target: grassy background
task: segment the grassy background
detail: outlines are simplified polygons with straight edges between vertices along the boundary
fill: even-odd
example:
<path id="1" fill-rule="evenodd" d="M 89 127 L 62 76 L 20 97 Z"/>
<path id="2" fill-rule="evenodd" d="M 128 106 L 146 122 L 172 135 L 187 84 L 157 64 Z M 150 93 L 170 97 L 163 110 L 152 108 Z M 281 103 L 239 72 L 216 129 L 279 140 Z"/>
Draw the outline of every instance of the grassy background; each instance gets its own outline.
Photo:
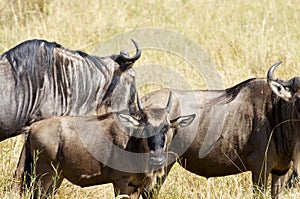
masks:
<path id="1" fill-rule="evenodd" d="M 2 53 L 24 40 L 38 38 L 57 42 L 70 49 L 79 49 L 89 53 L 93 52 L 100 44 L 116 34 L 140 28 L 151 27 L 159 27 L 177 31 L 196 42 L 203 47 L 217 67 L 225 87 L 231 86 L 251 77 L 265 77 L 268 67 L 280 60 L 284 62 L 282 67 L 278 69 L 277 75 L 284 79 L 299 75 L 300 29 L 300 2 L 296 0 L 283 0 L 279 1 L 257 0 L 248 1 L 236 0 L 212 0 L 208 1 L 198 0 L 167 0 L 163 1 L 147 0 L 126 0 L 106 1 L 84 0 L 0 0 L 0 52 Z M 206 179 L 189 173 L 177 165 L 172 170 L 160 193 L 160 198 L 251 198 L 251 182 L 250 173 L 218 178 Z M 15 168 L 23 141 L 21 136 L 0 143 L 0 168 L 1 172 L 0 185 L 0 198 L 19 198 L 18 189 L 10 186 L 13 182 L 12 176 Z M 145 50 L 141 58 L 135 67 L 147 63 L 157 63 L 168 66 L 172 66 L 182 74 L 190 83 L 194 89 L 206 88 L 202 78 L 185 68 L 191 68 L 182 59 L 164 52 Z M 63 183 L 56 197 L 61 198 L 113 198 L 112 185 L 103 185 L 82 189 L 67 182 Z M 284 193 L 284 198 L 300 198 L 300 188 L 296 188 Z M 153 87 L 140 88 L 144 93 L 154 89 Z"/>

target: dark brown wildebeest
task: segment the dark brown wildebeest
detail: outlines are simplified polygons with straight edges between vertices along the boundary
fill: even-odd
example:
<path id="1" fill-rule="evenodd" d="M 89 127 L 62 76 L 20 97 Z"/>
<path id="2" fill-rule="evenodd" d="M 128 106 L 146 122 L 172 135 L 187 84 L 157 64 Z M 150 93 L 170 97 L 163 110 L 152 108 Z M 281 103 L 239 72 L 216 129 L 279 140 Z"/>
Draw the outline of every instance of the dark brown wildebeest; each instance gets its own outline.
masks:
<path id="1" fill-rule="evenodd" d="M 29 175 L 35 170 L 36 181 L 39 181 L 41 190 L 36 189 L 34 193 L 34 198 L 38 197 L 40 191 L 43 198 L 59 187 L 64 177 L 74 184 L 84 187 L 108 183 L 113 183 L 116 193 L 129 195 L 132 198 L 138 198 L 144 188 L 150 189 L 153 179 L 162 174 L 165 161 L 166 146 L 170 141 L 166 136 L 167 132 L 189 125 L 195 117 L 195 115 L 182 116 L 170 121 L 168 117 L 168 113 L 171 106 L 171 93 L 166 105 L 164 108 L 153 108 L 143 107 L 138 98 L 138 111 L 134 117 L 121 112 L 109 113 L 105 115 L 84 117 L 54 117 L 31 124 L 25 148 L 26 159 L 20 158 L 25 161 L 20 163 L 18 168 L 23 167 L 24 173 L 27 174 L 26 180 L 26 184 L 30 186 L 32 178 Z M 38 157 L 34 170 L 32 167 L 35 158 L 33 154 L 38 151 Z M 141 153 L 147 156 L 140 156 Z"/>
<path id="2" fill-rule="evenodd" d="M 231 88 L 225 90 L 215 91 L 181 91 L 171 90 L 174 95 L 173 103 L 170 115 L 185 114 L 192 112 L 197 114 L 193 124 L 186 128 L 179 131 L 172 141 L 169 150 L 178 153 L 184 164 L 184 168 L 194 173 L 207 178 L 211 177 L 235 174 L 247 171 L 251 171 L 254 188 L 258 188 L 265 192 L 268 175 L 272 173 L 272 188 L 271 193 L 272 197 L 278 197 L 283 185 L 285 175 L 290 168 L 293 161 L 297 161 L 300 149 L 300 77 L 295 77 L 287 81 L 280 80 L 273 78 L 273 72 L 281 62 L 274 65 L 270 68 L 266 79 L 253 78 L 245 81 Z M 155 102 L 164 101 L 167 97 L 168 90 L 161 90 L 146 95 L 142 99 L 144 104 L 151 104 Z M 171 169 L 172 163 L 167 170 Z"/>
<path id="3" fill-rule="evenodd" d="M 74 116 L 100 114 L 103 108 L 105 112 L 110 106 L 115 106 L 115 110 L 126 108 L 134 101 L 135 85 L 135 72 L 131 68 L 133 64 L 141 55 L 141 50 L 137 43 L 132 40 L 136 48 L 136 53 L 133 57 L 129 57 L 128 52 L 122 51 L 117 55 L 113 55 L 106 57 L 100 57 L 89 55 L 83 52 L 69 50 L 54 42 L 49 42 L 42 40 L 29 40 L 18 45 L 6 52 L 0 56 L 0 141 L 17 135 L 21 132 L 23 127 L 28 126 L 32 123 L 53 116 L 63 116 L 67 115 Z"/>

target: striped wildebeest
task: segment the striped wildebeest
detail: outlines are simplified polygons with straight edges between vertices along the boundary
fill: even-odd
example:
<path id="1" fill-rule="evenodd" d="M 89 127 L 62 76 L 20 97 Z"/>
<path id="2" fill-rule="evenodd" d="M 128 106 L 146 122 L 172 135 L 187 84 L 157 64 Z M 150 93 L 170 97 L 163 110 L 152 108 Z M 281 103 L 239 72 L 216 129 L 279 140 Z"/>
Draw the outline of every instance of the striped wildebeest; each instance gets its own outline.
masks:
<path id="1" fill-rule="evenodd" d="M 299 155 L 300 145 L 300 77 L 295 77 L 287 81 L 273 78 L 273 73 L 275 69 L 281 62 L 279 62 L 270 67 L 267 74 L 267 78 L 257 78 L 249 79 L 231 88 L 225 90 L 205 91 L 178 91 L 172 90 L 174 97 L 172 108 L 170 112 L 170 117 L 176 117 L 179 111 L 180 114 L 195 113 L 196 111 L 197 116 L 194 121 L 189 127 L 179 130 L 180 133 L 174 137 L 169 149 L 178 154 L 184 163 L 184 168 L 194 173 L 207 178 L 211 177 L 235 174 L 247 171 L 251 171 L 254 190 L 259 190 L 265 192 L 266 188 L 268 175 L 272 173 L 272 183 L 271 194 L 273 198 L 279 197 L 286 175 L 290 168 L 292 163 L 297 161 Z M 148 94 L 142 98 L 143 104 L 151 104 L 166 98 L 168 91 L 164 90 L 161 90 Z M 148 196 L 145 192 L 144 197 L 154 197 L 155 194 L 153 189 Z M 187 148 L 183 148 L 184 143 L 188 143 Z M 169 171 L 173 164 L 172 164 L 165 170 Z M 173 142 L 177 139 L 177 143 Z"/>
<path id="2" fill-rule="evenodd" d="M 121 109 L 130 105 L 134 99 L 135 85 L 135 72 L 131 68 L 133 64 L 141 55 L 141 50 L 136 42 L 132 40 L 136 48 L 136 54 L 131 58 L 127 52 L 123 51 L 118 54 L 105 57 L 92 56 L 80 51 L 69 50 L 54 42 L 49 42 L 42 40 L 29 40 L 18 45 L 1 55 L 0 60 L 0 141 L 17 135 L 21 132 L 23 127 L 27 126 L 36 121 L 52 116 L 73 115 L 71 116 L 95 114 L 107 109 L 112 106 L 115 106 L 115 110 Z"/>
<path id="3" fill-rule="evenodd" d="M 72 183 L 84 187 L 109 183 L 113 183 L 116 194 L 126 194 L 132 198 L 139 198 L 141 191 L 152 186 L 152 181 L 158 176 L 163 174 L 163 166 L 165 162 L 165 158 L 166 146 L 170 140 L 166 138 L 167 132 L 176 129 L 187 126 L 193 121 L 195 115 L 182 116 L 170 121 L 168 117 L 168 113 L 171 106 L 171 97 L 169 97 L 164 108 L 155 108 L 149 109 L 143 106 L 137 96 L 138 110 L 133 116 L 122 112 L 115 112 L 97 116 L 91 116 L 73 117 L 69 116 L 49 118 L 32 124 L 29 128 L 28 138 L 25 144 L 26 159 L 19 165 L 25 171 L 23 181 L 28 186 L 32 185 L 32 173 L 36 176 L 35 182 L 40 182 L 40 189 L 36 188 L 33 194 L 33 198 L 43 198 L 48 196 L 58 189 L 64 177 Z M 34 154 L 38 154 L 36 159 Z M 35 167 L 33 170 L 33 166 L 35 161 Z M 143 153 L 143 156 L 137 155 Z"/>

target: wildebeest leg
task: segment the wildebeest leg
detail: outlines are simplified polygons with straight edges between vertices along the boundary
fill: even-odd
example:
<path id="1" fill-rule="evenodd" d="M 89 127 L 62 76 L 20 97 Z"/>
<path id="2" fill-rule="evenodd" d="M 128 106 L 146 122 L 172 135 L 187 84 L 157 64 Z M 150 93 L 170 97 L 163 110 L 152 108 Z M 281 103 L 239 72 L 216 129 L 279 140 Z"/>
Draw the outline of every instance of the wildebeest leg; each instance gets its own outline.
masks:
<path id="1" fill-rule="evenodd" d="M 39 186 L 37 188 L 34 193 L 34 198 L 39 198 L 39 194 L 42 198 L 46 198 L 53 197 L 57 190 L 61 184 L 63 179 L 63 175 L 62 177 L 61 172 L 57 165 L 47 163 L 47 161 L 44 161 L 40 159 L 39 158 L 36 164 L 36 182 L 37 182 Z"/>
<path id="2" fill-rule="evenodd" d="M 65 177 L 60 176 L 58 177 L 55 178 L 55 179 L 48 190 L 46 196 L 47 194 L 47 198 L 49 198 L 50 195 L 52 199 L 53 198 L 54 198 L 53 196 L 55 195 L 58 190 L 58 189 L 62 183 L 62 182 L 64 178 Z"/>
<path id="3" fill-rule="evenodd" d="M 20 158 L 17 166 L 17 170 L 15 172 L 15 176 L 21 181 L 17 182 L 20 184 L 20 193 L 25 193 L 23 192 L 27 189 L 30 190 L 32 185 L 32 180 L 33 180 L 32 176 L 33 172 L 33 168 L 34 162 L 33 157 L 30 151 L 30 144 L 29 140 L 26 140 L 23 146 Z"/>
<path id="4" fill-rule="evenodd" d="M 16 170 L 15 170 L 13 178 L 16 179 L 17 184 L 21 186 L 20 187 L 22 186 L 22 178 L 23 180 L 25 170 L 31 169 L 29 167 L 30 164 L 29 162 L 32 162 L 32 158 L 30 153 L 29 150 L 29 141 L 27 141 L 29 128 L 23 128 L 25 135 L 25 141 L 23 145 L 19 159 Z"/>
<path id="5" fill-rule="evenodd" d="M 295 184 L 300 183 L 299 175 L 300 167 L 300 153 L 297 153 L 297 154 L 293 162 L 293 171 L 295 172 L 293 172 L 295 175 Z"/>
<path id="6" fill-rule="evenodd" d="M 285 175 L 281 176 L 280 176 L 273 174 L 272 173 L 272 177 L 271 194 L 272 198 L 275 199 L 279 198 L 279 194 L 281 194 L 283 186 L 284 186 L 285 182 Z"/>
<path id="7" fill-rule="evenodd" d="M 268 176 L 267 174 L 264 174 L 264 172 L 253 172 L 252 170 L 252 174 L 253 190 L 254 198 L 264 198 L 264 194 L 266 193 L 266 188 Z"/>
<path id="8" fill-rule="evenodd" d="M 260 154 L 255 153 L 251 153 L 247 158 L 248 163 L 250 166 L 252 173 L 253 190 L 254 198 L 264 198 L 266 191 L 268 176 L 270 173 L 270 169 L 268 165 L 270 165 L 270 163 L 268 163 L 268 160 L 265 160 L 266 158 Z"/>
<path id="9" fill-rule="evenodd" d="M 23 186 L 21 184 L 25 169 L 26 154 L 25 147 L 25 143 L 22 148 L 22 149 L 18 163 L 13 177 L 15 177 L 13 178 L 17 180 L 15 181 L 21 186 L 19 187 Z"/>

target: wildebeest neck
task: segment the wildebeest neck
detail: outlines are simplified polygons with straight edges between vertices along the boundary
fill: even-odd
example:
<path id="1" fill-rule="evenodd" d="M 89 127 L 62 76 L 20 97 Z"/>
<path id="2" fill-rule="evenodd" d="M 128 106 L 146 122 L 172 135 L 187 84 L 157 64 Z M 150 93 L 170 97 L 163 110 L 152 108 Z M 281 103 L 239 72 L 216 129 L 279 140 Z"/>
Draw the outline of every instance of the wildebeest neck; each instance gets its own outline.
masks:
<path id="1" fill-rule="evenodd" d="M 121 111 L 125 109 L 129 109 L 129 113 L 134 114 L 134 109 L 129 107 L 134 107 L 134 100 L 136 92 L 135 79 L 135 73 L 133 69 L 128 69 L 130 70 L 123 72 L 122 76 L 116 75 L 114 75 L 106 92 L 102 99 L 102 104 L 97 109 L 97 113 L 100 114 L 100 113 Z"/>

